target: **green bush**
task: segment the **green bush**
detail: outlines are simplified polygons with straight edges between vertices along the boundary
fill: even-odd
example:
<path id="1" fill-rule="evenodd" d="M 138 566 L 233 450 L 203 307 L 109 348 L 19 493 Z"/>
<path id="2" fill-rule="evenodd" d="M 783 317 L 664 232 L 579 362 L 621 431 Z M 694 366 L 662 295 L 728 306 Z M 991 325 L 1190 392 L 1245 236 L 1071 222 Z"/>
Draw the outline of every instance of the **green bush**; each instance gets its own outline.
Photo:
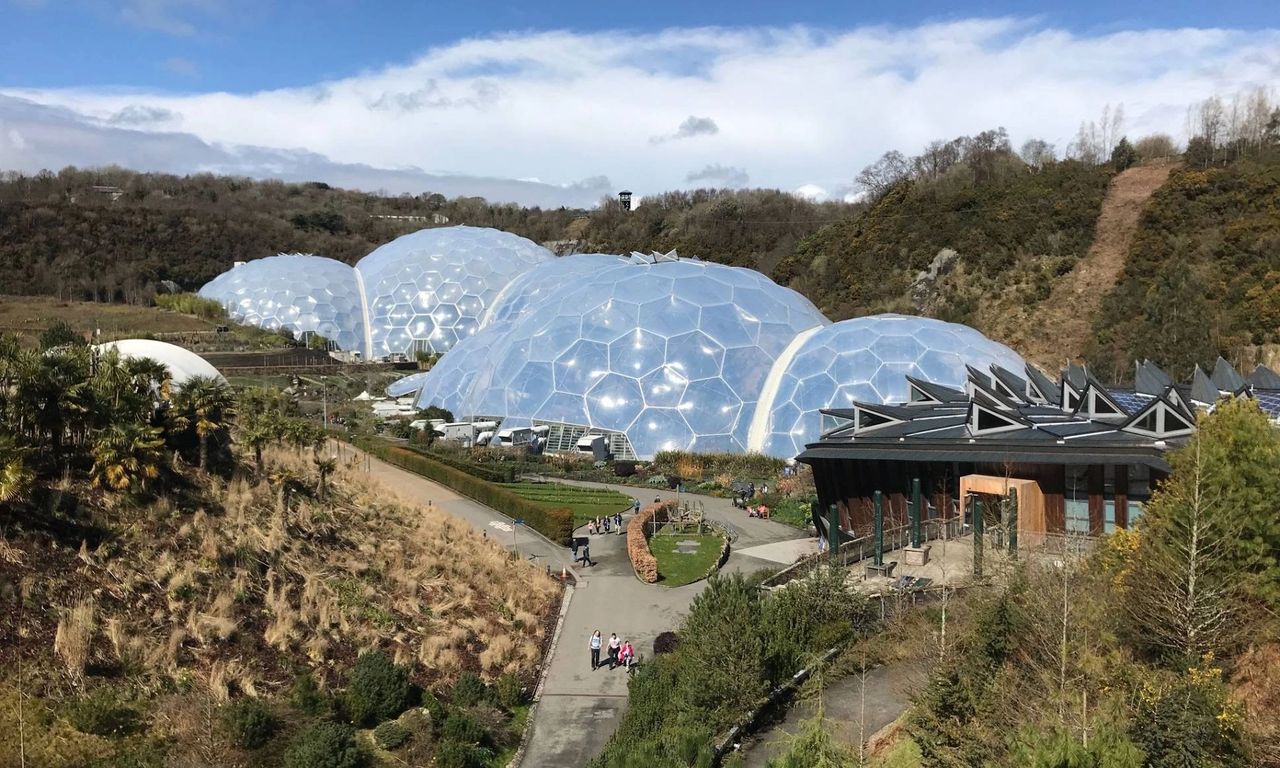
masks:
<path id="1" fill-rule="evenodd" d="M 471 745 L 488 746 L 492 740 L 490 735 L 476 719 L 465 711 L 455 709 L 448 714 L 444 722 L 441 732 L 441 741 Z"/>
<path id="2" fill-rule="evenodd" d="M 372 725 L 394 718 L 408 707 L 410 690 L 407 671 L 393 663 L 385 653 L 375 650 L 362 654 L 357 661 L 350 678 L 346 692 L 346 702 L 349 716 L 354 724 Z"/>
<path id="3" fill-rule="evenodd" d="M 160 308 L 184 314 L 194 315 L 207 320 L 227 320 L 227 314 L 222 304 L 218 301 L 190 293 L 178 294 L 156 294 L 153 302 Z"/>
<path id="4" fill-rule="evenodd" d="M 374 729 L 372 734 L 375 741 L 381 748 L 390 750 L 399 747 L 407 741 L 410 735 L 409 730 L 396 721 L 388 721 L 381 724 Z"/>
<path id="5" fill-rule="evenodd" d="M 327 721 L 316 723 L 300 733 L 294 740 L 285 755 L 283 763 L 285 768 L 361 768 L 366 761 L 355 740 L 355 731 L 351 727 Z"/>
<path id="6" fill-rule="evenodd" d="M 71 702 L 67 709 L 67 718 L 77 730 L 83 733 L 101 736 L 124 736 L 136 731 L 139 724 L 139 714 L 136 708 L 122 699 L 118 691 L 110 687 L 100 687 Z"/>
<path id="7" fill-rule="evenodd" d="M 315 716 L 327 713 L 330 708 L 330 699 L 319 687 L 313 677 L 307 672 L 303 672 L 296 677 L 290 696 L 293 707 L 302 713 Z"/>
<path id="8" fill-rule="evenodd" d="M 356 441 L 359 447 L 385 461 L 440 483 L 491 508 L 502 510 L 511 517 L 523 519 L 525 523 L 553 541 L 567 545 L 573 529 L 573 516 L 571 510 L 550 508 L 529 501 L 505 489 L 419 453 L 374 439 L 361 439 Z"/>
<path id="9" fill-rule="evenodd" d="M 233 703 L 223 712 L 223 724 L 233 744 L 243 749 L 256 749 L 266 744 L 276 730 L 276 721 L 270 709 L 260 700 L 246 698 Z"/>
<path id="10" fill-rule="evenodd" d="M 435 765 L 439 768 L 486 768 L 492 756 L 491 751 L 485 748 L 469 744 L 448 741 L 440 744 L 435 756 Z"/>
<path id="11" fill-rule="evenodd" d="M 486 701 L 489 699 L 490 692 L 487 686 L 474 672 L 463 672 L 453 687 L 452 700 L 455 705 L 462 707 L 471 707 Z"/>
<path id="12" fill-rule="evenodd" d="M 497 683 L 497 698 L 500 705 L 509 710 L 521 705 L 524 701 L 524 691 L 519 679 L 514 673 L 506 673 L 500 677 Z"/>

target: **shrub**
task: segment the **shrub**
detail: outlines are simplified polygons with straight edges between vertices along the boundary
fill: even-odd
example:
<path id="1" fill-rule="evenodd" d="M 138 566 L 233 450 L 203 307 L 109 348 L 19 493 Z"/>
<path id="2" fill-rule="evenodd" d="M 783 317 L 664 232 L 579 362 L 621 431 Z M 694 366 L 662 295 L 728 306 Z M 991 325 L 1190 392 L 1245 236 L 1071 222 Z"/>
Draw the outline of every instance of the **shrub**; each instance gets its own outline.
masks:
<path id="1" fill-rule="evenodd" d="M 381 748 L 390 750 L 399 747 L 408 740 L 410 733 L 408 729 L 396 721 L 388 721 L 381 724 L 374 729 L 372 734 L 375 741 Z"/>
<path id="2" fill-rule="evenodd" d="M 122 700 L 118 692 L 112 687 L 99 687 L 72 702 L 67 709 L 67 718 L 77 730 L 83 733 L 101 736 L 123 736 L 134 732 L 138 728 L 139 713 L 132 705 Z"/>
<path id="3" fill-rule="evenodd" d="M 320 715 L 326 713 L 330 707 L 329 697 L 320 689 L 315 680 L 309 673 L 303 672 L 297 676 L 290 694 L 291 704 L 300 712 L 310 715 Z"/>
<path id="4" fill-rule="evenodd" d="M 675 507 L 674 502 L 665 502 L 650 505 L 641 509 L 627 527 L 627 546 L 629 557 L 638 577 L 646 583 L 656 583 L 658 576 L 657 560 L 651 553 L 646 536 L 649 525 L 656 519 L 661 522 L 665 520 L 669 510 Z"/>
<path id="5" fill-rule="evenodd" d="M 435 765 L 439 768 L 486 768 L 492 753 L 487 749 L 473 745 L 449 741 L 440 744 L 435 756 Z"/>
<path id="6" fill-rule="evenodd" d="M 519 679 L 514 673 L 506 673 L 500 677 L 497 683 L 497 698 L 500 705 L 509 710 L 514 708 L 523 703 L 524 697 L 523 689 Z"/>
<path id="7" fill-rule="evenodd" d="M 441 741 L 446 742 L 453 742 L 462 744 L 486 746 L 491 742 L 490 736 L 479 722 L 467 712 L 455 709 L 448 714 L 444 722 L 441 733 Z"/>
<path id="8" fill-rule="evenodd" d="M 284 757 L 283 765 L 287 768 L 359 768 L 366 763 L 354 737 L 355 733 L 351 727 L 327 721 L 316 723 L 300 733 L 290 746 Z"/>
<path id="9" fill-rule="evenodd" d="M 351 676 L 346 693 L 348 713 L 353 723 L 370 725 L 394 718 L 408 706 L 410 690 L 407 671 L 393 663 L 385 653 L 376 650 L 364 653 L 358 659 Z"/>
<path id="10" fill-rule="evenodd" d="M 464 672 L 455 683 L 452 694 L 452 700 L 455 705 L 462 707 L 474 706 L 485 701 L 489 698 L 489 689 L 481 679 L 473 672 Z"/>
<path id="11" fill-rule="evenodd" d="M 677 633 L 670 631 L 663 631 L 654 640 L 653 648 L 655 656 L 674 652 L 680 647 L 680 639 Z"/>
<path id="12" fill-rule="evenodd" d="M 246 698 L 232 704 L 223 712 L 223 724 L 232 742 L 238 747 L 246 749 L 256 749 L 266 744 L 276 730 L 276 721 L 269 708 L 259 700 Z"/>

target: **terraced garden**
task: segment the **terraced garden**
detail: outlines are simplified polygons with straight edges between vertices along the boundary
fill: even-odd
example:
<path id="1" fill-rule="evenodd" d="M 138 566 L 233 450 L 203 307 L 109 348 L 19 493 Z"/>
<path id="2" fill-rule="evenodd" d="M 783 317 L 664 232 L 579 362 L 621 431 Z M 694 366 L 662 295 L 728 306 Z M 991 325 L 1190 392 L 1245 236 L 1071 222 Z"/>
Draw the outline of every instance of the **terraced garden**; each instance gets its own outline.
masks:
<path id="1" fill-rule="evenodd" d="M 503 488 L 537 504 L 553 508 L 570 508 L 573 512 L 575 526 L 580 526 L 595 518 L 630 509 L 633 503 L 633 497 L 610 489 L 571 486 L 555 483 L 533 483 L 524 482 L 498 484 Z"/>

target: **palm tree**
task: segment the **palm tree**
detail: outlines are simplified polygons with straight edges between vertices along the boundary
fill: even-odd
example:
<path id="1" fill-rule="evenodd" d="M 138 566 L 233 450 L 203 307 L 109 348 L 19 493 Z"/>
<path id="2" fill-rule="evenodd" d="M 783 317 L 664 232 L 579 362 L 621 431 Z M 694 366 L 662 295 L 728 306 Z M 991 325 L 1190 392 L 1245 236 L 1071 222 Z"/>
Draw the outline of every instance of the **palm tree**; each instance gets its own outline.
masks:
<path id="1" fill-rule="evenodd" d="M 260 412 L 252 413 L 242 413 L 238 417 L 237 422 L 240 442 L 253 451 L 259 475 L 264 471 L 263 448 L 273 440 L 278 438 L 280 427 L 273 414 Z"/>
<path id="2" fill-rule="evenodd" d="M 194 429 L 199 445 L 199 466 L 201 470 L 207 470 L 210 443 L 216 438 L 221 439 L 226 435 L 234 409 L 234 400 L 227 386 L 214 377 L 193 376 L 183 383 L 176 398 L 178 409 L 187 420 L 189 427 Z"/>
<path id="3" fill-rule="evenodd" d="M 320 499 L 324 499 L 327 493 L 327 478 L 337 469 L 337 463 L 335 459 L 331 458 L 322 458 L 317 454 L 313 459 L 318 471 L 317 495 Z"/>
<path id="4" fill-rule="evenodd" d="M 34 481 L 34 474 L 24 461 L 23 452 L 8 435 L 0 435 L 0 504 L 18 500 L 24 497 Z"/>
<path id="5" fill-rule="evenodd" d="M 163 443 L 159 429 L 134 422 L 125 421 L 114 424 L 99 432 L 92 451 L 94 461 L 91 471 L 94 485 L 118 492 L 140 492 L 145 490 L 148 483 L 158 477 L 163 459 Z"/>

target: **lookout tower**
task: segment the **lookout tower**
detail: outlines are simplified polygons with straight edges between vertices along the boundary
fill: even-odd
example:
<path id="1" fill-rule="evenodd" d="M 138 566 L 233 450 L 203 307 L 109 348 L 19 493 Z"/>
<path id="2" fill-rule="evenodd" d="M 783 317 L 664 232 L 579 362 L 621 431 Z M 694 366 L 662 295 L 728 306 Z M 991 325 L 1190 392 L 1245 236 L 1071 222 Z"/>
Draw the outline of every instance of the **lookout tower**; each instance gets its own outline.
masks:
<path id="1" fill-rule="evenodd" d="M 631 211 L 631 206 L 632 192 L 628 190 L 623 190 L 618 193 L 618 198 L 621 208 L 625 211 Z"/>

